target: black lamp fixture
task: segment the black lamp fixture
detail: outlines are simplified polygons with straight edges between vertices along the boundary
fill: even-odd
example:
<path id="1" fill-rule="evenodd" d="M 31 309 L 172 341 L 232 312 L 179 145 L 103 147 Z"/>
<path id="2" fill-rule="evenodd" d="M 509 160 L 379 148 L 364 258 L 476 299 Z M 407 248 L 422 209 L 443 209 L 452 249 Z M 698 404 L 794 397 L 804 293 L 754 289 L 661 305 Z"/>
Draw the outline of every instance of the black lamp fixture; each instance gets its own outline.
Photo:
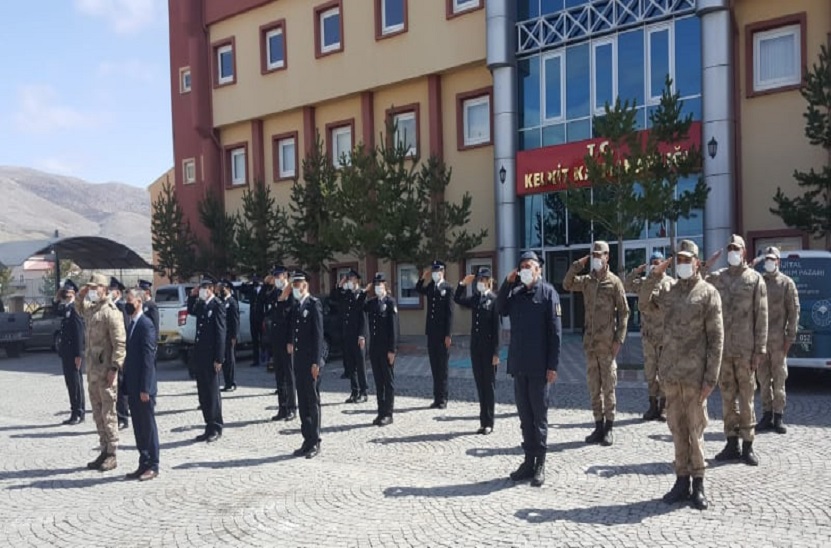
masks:
<path id="1" fill-rule="evenodd" d="M 713 160 L 717 154 L 718 148 L 718 143 L 714 136 L 710 140 L 707 145 L 709 157 Z"/>
<path id="2" fill-rule="evenodd" d="M 506 169 L 505 168 L 503 164 L 500 168 L 499 173 L 499 178 L 501 183 L 504 184 L 506 179 L 507 173 Z"/>

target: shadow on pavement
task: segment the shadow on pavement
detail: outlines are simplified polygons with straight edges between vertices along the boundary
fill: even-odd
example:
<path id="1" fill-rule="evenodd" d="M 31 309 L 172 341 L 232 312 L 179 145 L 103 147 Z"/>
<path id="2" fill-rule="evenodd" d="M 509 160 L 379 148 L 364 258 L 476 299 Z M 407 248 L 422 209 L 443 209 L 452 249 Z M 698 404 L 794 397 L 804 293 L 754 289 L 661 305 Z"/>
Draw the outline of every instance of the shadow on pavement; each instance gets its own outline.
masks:
<path id="1" fill-rule="evenodd" d="M 429 487 L 390 487 L 385 489 L 383 493 L 385 497 L 395 498 L 406 497 L 423 497 L 446 498 L 468 497 L 475 496 L 487 496 L 496 492 L 514 487 L 516 485 L 506 478 L 499 478 L 470 484 L 464 484 Z"/>
<path id="2" fill-rule="evenodd" d="M 523 509 L 516 512 L 514 517 L 535 524 L 562 521 L 610 526 L 641 523 L 648 518 L 669 513 L 678 508 L 664 503 L 659 499 L 650 500 L 618 505 L 599 506 L 588 508 L 581 508 L 566 510 L 536 509 Z"/>
<path id="3" fill-rule="evenodd" d="M 644 463 L 628 465 L 629 464 L 619 465 L 603 465 L 591 466 L 584 473 L 606 478 L 625 475 L 639 475 L 654 476 L 675 474 L 673 468 L 668 462 L 656 462 L 652 463 Z"/>
<path id="4" fill-rule="evenodd" d="M 401 443 L 423 443 L 449 441 L 461 437 L 478 435 L 474 432 L 466 431 L 465 432 L 443 433 L 433 433 L 416 435 L 396 438 L 378 438 L 369 441 L 372 443 L 387 445 Z"/>
<path id="5" fill-rule="evenodd" d="M 26 431 L 30 430 L 41 429 L 56 428 L 65 426 L 59 423 L 49 424 L 27 425 L 6 426 L 0 427 L 0 432 L 13 431 L 22 430 Z M 61 413 L 62 416 L 66 413 Z"/>
<path id="6" fill-rule="evenodd" d="M 173 467 L 174 470 L 197 469 L 201 468 L 214 469 L 253 467 L 266 464 L 298 459 L 299 458 L 290 454 L 275 455 L 259 458 L 241 459 L 217 461 L 197 462 L 184 463 Z"/>
<path id="7" fill-rule="evenodd" d="M 521 447 L 516 446 L 514 447 L 493 447 L 471 448 L 466 451 L 466 455 L 480 458 L 497 456 L 514 455 L 523 455 L 524 453 Z"/>
<path id="8" fill-rule="evenodd" d="M 6 471 L 2 474 L 4 479 L 14 479 L 25 480 L 47 478 L 55 476 L 66 475 L 82 472 L 89 470 L 84 466 L 79 467 L 60 469 L 36 469 L 28 470 Z"/>
<path id="9" fill-rule="evenodd" d="M 720 432 L 704 432 L 704 440 L 711 442 L 725 442 L 725 436 Z M 647 436 L 650 440 L 672 443 L 672 434 L 651 434 Z"/>
<path id="10" fill-rule="evenodd" d="M 439 422 L 445 422 L 464 421 L 468 420 L 473 421 L 479 421 L 479 416 L 474 413 L 470 415 L 464 416 L 441 416 L 433 417 L 433 420 Z M 516 413 L 502 413 L 500 414 L 495 414 L 494 417 L 496 419 L 504 419 L 516 417 L 519 415 Z"/>
<path id="11" fill-rule="evenodd" d="M 90 430 L 79 431 L 74 429 L 73 431 L 66 431 L 43 433 L 20 434 L 16 434 L 9 436 L 14 439 L 48 439 L 66 437 L 86 436 L 96 434 L 96 431 Z"/>
<path id="12" fill-rule="evenodd" d="M 67 489 L 82 489 L 104 484 L 112 483 L 120 481 L 125 481 L 123 474 L 103 476 L 97 471 L 88 471 L 92 474 L 96 474 L 96 477 L 92 477 L 80 479 L 42 480 L 35 481 L 25 485 L 19 485 L 9 486 L 7 490 L 40 489 L 48 490 Z"/>

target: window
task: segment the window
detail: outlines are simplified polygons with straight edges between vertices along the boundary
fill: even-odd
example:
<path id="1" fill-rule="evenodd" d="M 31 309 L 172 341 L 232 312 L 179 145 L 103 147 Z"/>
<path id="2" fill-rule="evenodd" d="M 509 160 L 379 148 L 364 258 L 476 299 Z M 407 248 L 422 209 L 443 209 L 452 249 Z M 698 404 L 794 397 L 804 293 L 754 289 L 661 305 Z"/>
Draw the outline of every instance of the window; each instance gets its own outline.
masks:
<path id="1" fill-rule="evenodd" d="M 332 163 L 337 169 L 349 164 L 352 148 L 352 125 L 350 121 L 350 125 L 337 124 L 330 127 L 329 136 L 330 134 L 330 147 Z"/>
<path id="2" fill-rule="evenodd" d="M 294 179 L 297 174 L 297 132 L 294 133 L 281 135 L 273 137 L 274 148 L 275 176 L 275 180 Z"/>
<path id="3" fill-rule="evenodd" d="M 191 90 L 191 72 L 189 66 L 184 68 L 180 69 L 180 94 L 189 93 Z"/>
<path id="4" fill-rule="evenodd" d="M 376 39 L 378 39 L 404 32 L 407 30 L 407 0 L 376 0 Z"/>
<path id="5" fill-rule="evenodd" d="M 231 149 L 229 153 L 230 175 L 231 186 L 243 185 L 247 184 L 246 164 L 247 158 L 246 147 L 236 147 Z"/>
<path id="6" fill-rule="evenodd" d="M 462 150 L 466 148 L 488 145 L 492 143 L 491 132 L 491 89 L 486 89 L 457 95 L 458 149 Z"/>
<path id="7" fill-rule="evenodd" d="M 279 20 L 260 27 L 261 70 L 262 74 L 286 68 L 286 43 L 285 20 Z"/>
<path id="8" fill-rule="evenodd" d="M 195 183 L 196 179 L 196 171 L 195 160 L 192 158 L 183 161 L 183 183 L 188 184 Z"/>
<path id="9" fill-rule="evenodd" d="M 802 76 L 801 41 L 802 30 L 799 24 L 753 33 L 753 91 L 758 92 L 800 85 Z"/>
<path id="10" fill-rule="evenodd" d="M 216 81 L 218 85 L 223 85 L 235 82 L 235 68 L 233 44 L 227 43 L 216 48 Z"/>
<path id="11" fill-rule="evenodd" d="M 593 93 L 593 111 L 595 115 L 601 115 L 605 113 L 605 105 L 608 104 L 613 107 L 617 97 L 617 51 L 615 39 L 594 42 L 592 46 L 593 58 L 593 81 L 592 85 Z"/>
<path id="12" fill-rule="evenodd" d="M 672 25 L 660 25 L 647 30 L 647 76 L 648 82 L 647 86 L 648 104 L 656 104 L 660 102 L 667 76 L 675 80 L 673 55 L 669 54 L 674 50 L 673 44 Z"/>
<path id="13" fill-rule="evenodd" d="M 315 25 L 316 55 L 317 57 L 341 51 L 343 50 L 343 41 L 342 0 L 336 0 L 322 5 L 315 8 Z"/>
<path id="14" fill-rule="evenodd" d="M 543 92 L 544 100 L 544 117 L 546 121 L 557 121 L 562 120 L 564 116 L 565 82 L 565 69 L 564 54 L 561 52 L 543 57 L 543 82 L 544 88 Z"/>
<path id="15" fill-rule="evenodd" d="M 482 7 L 482 0 L 447 0 L 447 17 L 449 18 L 478 9 Z"/>
<path id="16" fill-rule="evenodd" d="M 419 104 L 413 104 L 386 111 L 388 118 L 395 127 L 394 140 L 394 145 L 404 147 L 407 152 L 407 156 L 416 156 L 418 152 L 419 135 L 418 128 Z"/>
<path id="17" fill-rule="evenodd" d="M 416 266 L 411 264 L 401 264 L 396 266 L 397 290 L 397 302 L 400 307 L 418 307 L 421 303 L 419 295 L 415 289 L 419 276 Z"/>

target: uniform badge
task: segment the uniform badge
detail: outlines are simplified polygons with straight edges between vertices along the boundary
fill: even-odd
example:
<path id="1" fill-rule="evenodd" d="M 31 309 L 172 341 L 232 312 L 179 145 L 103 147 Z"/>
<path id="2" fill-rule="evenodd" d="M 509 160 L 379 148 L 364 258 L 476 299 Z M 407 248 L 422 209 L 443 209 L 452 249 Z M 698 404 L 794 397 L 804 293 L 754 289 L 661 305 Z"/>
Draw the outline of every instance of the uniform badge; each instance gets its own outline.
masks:
<path id="1" fill-rule="evenodd" d="M 65 316 L 66 318 L 70 318 L 71 314 L 71 313 L 68 309 Z"/>
<path id="2" fill-rule="evenodd" d="M 559 303 L 558 302 L 555 306 L 555 308 L 556 316 L 561 317 L 562 315 L 561 308 L 561 304 Z"/>
<path id="3" fill-rule="evenodd" d="M 305 309 L 302 314 L 303 318 L 306 318 L 308 315 L 308 311 L 309 313 L 308 309 Z"/>
<path id="4" fill-rule="evenodd" d="M 397 306 L 393 306 L 393 311 L 396 315 L 398 312 Z"/>
<path id="5" fill-rule="evenodd" d="M 212 317 L 212 310 L 209 310 L 207 316 L 208 318 Z"/>
<path id="6" fill-rule="evenodd" d="M 229 309 L 230 305 L 230 303 L 226 303 L 225 306 L 226 309 Z"/>
<path id="7" fill-rule="evenodd" d="M 440 293 L 443 298 L 446 295 L 447 291 L 446 289 L 442 289 Z"/>

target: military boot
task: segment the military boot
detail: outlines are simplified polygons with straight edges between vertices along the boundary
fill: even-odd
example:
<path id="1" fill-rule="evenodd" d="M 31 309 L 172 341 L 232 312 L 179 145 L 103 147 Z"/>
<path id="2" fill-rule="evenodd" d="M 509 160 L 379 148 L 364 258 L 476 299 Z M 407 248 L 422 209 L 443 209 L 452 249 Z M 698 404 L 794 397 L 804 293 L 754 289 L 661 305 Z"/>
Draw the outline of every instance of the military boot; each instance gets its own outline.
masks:
<path id="1" fill-rule="evenodd" d="M 87 464 L 87 468 L 93 470 L 99 469 L 100 467 L 107 457 L 106 450 L 102 450 L 98 457 L 94 460 L 88 463 Z"/>
<path id="2" fill-rule="evenodd" d="M 739 449 L 738 438 L 737 436 L 731 436 L 727 438 L 726 445 L 722 451 L 715 455 L 715 460 L 720 462 L 740 459 L 742 455 Z"/>
<path id="3" fill-rule="evenodd" d="M 545 480 L 545 455 L 541 455 L 536 458 L 535 461 L 532 481 L 531 482 L 531 486 L 540 487 L 544 484 Z"/>
<path id="4" fill-rule="evenodd" d="M 673 504 L 690 499 L 690 476 L 677 476 L 676 481 L 671 490 L 662 497 L 663 502 L 667 504 Z"/>
<path id="5" fill-rule="evenodd" d="M 773 428 L 773 421 L 772 423 L 773 413 L 770 411 L 764 411 L 761 420 L 756 424 L 755 428 L 757 432 L 769 430 Z"/>
<path id="6" fill-rule="evenodd" d="M 517 470 L 510 474 L 510 480 L 517 482 L 532 479 L 535 474 L 535 462 L 533 457 L 526 453 L 524 462 L 519 467 Z"/>
<path id="7" fill-rule="evenodd" d="M 585 442 L 591 444 L 600 443 L 603 438 L 604 430 L 604 420 L 600 420 L 595 422 L 595 429 L 590 435 L 585 438 Z"/>
<path id="8" fill-rule="evenodd" d="M 99 471 L 104 472 L 110 471 L 116 468 L 117 464 L 116 456 L 113 452 L 112 454 L 107 454 L 105 459 L 102 463 L 98 469 Z"/>
<path id="9" fill-rule="evenodd" d="M 692 503 L 693 507 L 699 510 L 706 510 L 709 506 L 704 489 L 703 477 L 698 477 L 692 479 Z"/>
<path id="10" fill-rule="evenodd" d="M 614 422 L 615 421 L 607 420 L 604 425 L 604 428 L 602 438 L 600 444 L 607 447 L 613 445 L 614 441 L 614 436 L 612 431 Z"/>
<path id="11" fill-rule="evenodd" d="M 787 433 L 787 428 L 783 422 L 783 413 L 773 413 L 773 427 L 776 433 L 783 434 Z"/>
<path id="12" fill-rule="evenodd" d="M 649 397 L 649 406 L 648 410 L 644 413 L 642 417 L 644 421 L 650 421 L 657 420 L 660 415 L 658 408 L 658 400 L 654 397 Z"/>
<path id="13" fill-rule="evenodd" d="M 746 464 L 752 466 L 758 466 L 759 462 L 758 458 L 753 450 L 753 441 L 743 441 L 742 443 L 741 460 Z"/>

